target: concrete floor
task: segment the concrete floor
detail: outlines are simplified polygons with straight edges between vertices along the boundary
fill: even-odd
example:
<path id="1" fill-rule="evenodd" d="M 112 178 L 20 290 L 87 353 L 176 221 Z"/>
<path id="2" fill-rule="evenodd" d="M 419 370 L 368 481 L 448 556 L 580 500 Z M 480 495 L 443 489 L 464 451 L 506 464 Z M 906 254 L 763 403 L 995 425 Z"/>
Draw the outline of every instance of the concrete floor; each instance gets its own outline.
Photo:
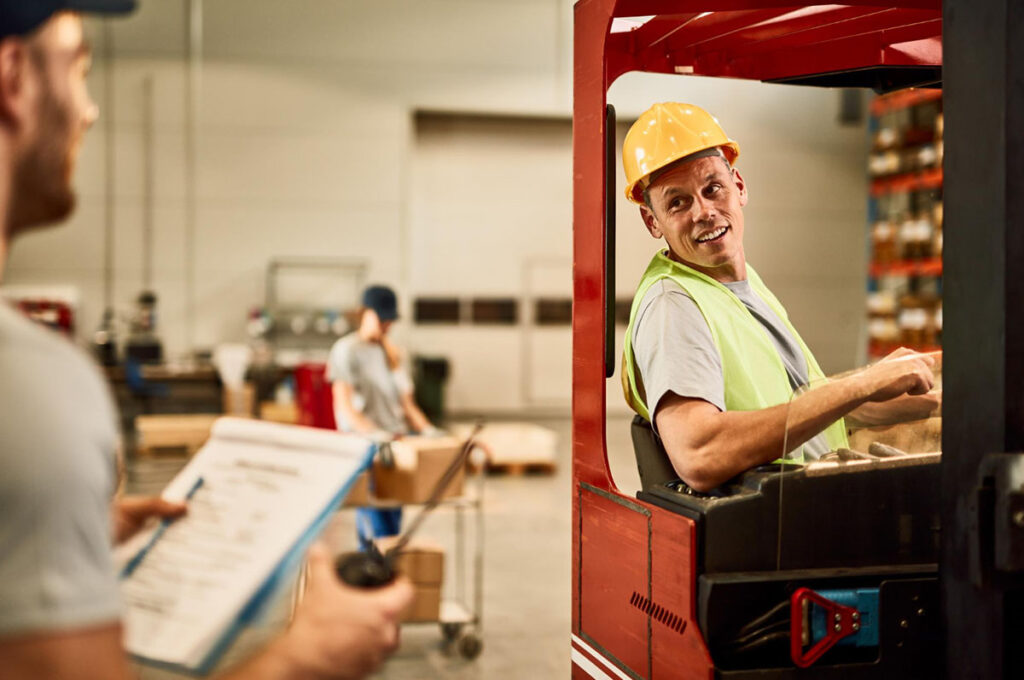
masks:
<path id="1" fill-rule="evenodd" d="M 468 662 L 445 647 L 437 626 L 425 624 L 404 626 L 402 647 L 375 678 L 382 680 L 519 680 L 529 678 L 566 678 L 570 677 L 571 541 L 571 428 L 568 420 L 536 422 L 559 433 L 557 474 L 550 476 L 491 476 L 486 479 L 483 516 L 485 526 L 483 608 L 483 651 L 477 659 Z M 614 474 L 621 488 L 639 488 L 628 430 L 629 419 L 616 419 L 609 422 L 609 455 Z M 422 532 L 442 541 L 451 541 L 451 525 L 438 515 Z"/>
<path id="2" fill-rule="evenodd" d="M 438 624 L 404 624 L 400 649 L 374 677 L 379 680 L 477 680 L 518 680 L 526 678 L 569 678 L 570 672 L 571 471 L 570 426 L 568 419 L 533 421 L 558 433 L 557 473 L 546 476 L 487 476 L 481 509 L 484 532 L 483 559 L 482 652 L 475 660 L 465 660 L 449 645 L 445 645 Z M 632 494 L 639 486 L 629 435 L 629 419 L 618 418 L 608 421 L 609 462 L 619 487 Z M 471 578 L 454 579 L 455 511 L 442 506 L 424 524 L 419 534 L 446 547 L 446 580 L 442 597 L 453 597 L 460 581 L 471 596 Z M 236 646 L 238 656 L 259 645 L 261 640 L 281 626 L 287 615 L 287 597 L 259 630 L 249 632 Z M 353 512 L 341 511 L 324 536 L 336 550 L 349 549 L 354 542 Z M 143 668 L 143 680 L 161 680 L 178 676 Z M 466 522 L 464 535 L 471 544 L 475 536 L 472 522 Z M 405 522 L 409 521 L 416 511 L 409 509 Z M 467 554 L 476 552 L 469 544 Z"/>

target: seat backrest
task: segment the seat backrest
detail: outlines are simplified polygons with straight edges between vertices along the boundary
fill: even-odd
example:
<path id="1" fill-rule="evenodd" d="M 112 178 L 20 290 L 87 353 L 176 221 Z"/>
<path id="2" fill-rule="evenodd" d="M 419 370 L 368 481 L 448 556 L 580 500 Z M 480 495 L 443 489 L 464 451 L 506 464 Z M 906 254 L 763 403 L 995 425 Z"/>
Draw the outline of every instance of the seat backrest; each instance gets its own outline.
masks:
<path id="1" fill-rule="evenodd" d="M 659 438 L 653 430 L 650 423 L 638 415 L 633 418 L 631 426 L 631 433 L 642 489 L 649 490 L 655 487 L 664 486 L 667 482 L 678 479 L 678 475 L 672 466 L 669 458 Z"/>

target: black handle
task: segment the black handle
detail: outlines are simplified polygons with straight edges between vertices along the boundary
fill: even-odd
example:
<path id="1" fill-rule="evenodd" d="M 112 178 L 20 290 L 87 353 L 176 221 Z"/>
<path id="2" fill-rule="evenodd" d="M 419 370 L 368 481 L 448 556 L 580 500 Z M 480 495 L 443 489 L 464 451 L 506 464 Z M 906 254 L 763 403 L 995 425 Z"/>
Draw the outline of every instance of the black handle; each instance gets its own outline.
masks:
<path id="1" fill-rule="evenodd" d="M 375 547 L 367 551 L 353 552 L 343 554 L 338 557 L 335 563 L 335 569 L 338 576 L 343 582 L 351 586 L 361 588 L 374 588 L 386 585 L 392 582 L 396 576 L 392 559 L 388 556 L 381 554 Z"/>

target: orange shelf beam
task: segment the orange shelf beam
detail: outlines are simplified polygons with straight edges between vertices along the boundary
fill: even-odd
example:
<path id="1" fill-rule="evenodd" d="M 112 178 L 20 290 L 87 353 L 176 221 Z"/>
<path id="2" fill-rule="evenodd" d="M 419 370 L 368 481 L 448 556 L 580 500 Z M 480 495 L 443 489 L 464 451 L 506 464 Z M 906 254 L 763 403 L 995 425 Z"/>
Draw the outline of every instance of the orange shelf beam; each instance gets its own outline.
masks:
<path id="1" fill-rule="evenodd" d="M 869 357 L 876 359 L 883 358 L 892 352 L 902 347 L 908 348 L 921 353 L 929 353 L 941 351 L 942 347 L 936 344 L 918 345 L 912 345 L 897 343 L 887 343 L 870 341 L 868 351 Z"/>
<path id="2" fill-rule="evenodd" d="M 941 100 L 943 91 L 934 89 L 907 89 L 876 97 L 871 104 L 871 113 L 877 117 L 890 111 L 908 108 L 920 104 L 936 100 Z"/>
<path id="3" fill-rule="evenodd" d="M 904 193 L 921 190 L 942 188 L 943 180 L 943 171 L 939 168 L 933 170 L 897 175 L 872 180 L 870 192 L 873 197 L 894 193 Z"/>
<path id="4" fill-rule="evenodd" d="M 918 260 L 899 260 L 888 263 L 882 263 L 872 262 L 869 267 L 869 276 L 876 279 L 882 276 L 889 275 L 922 276 L 941 276 L 943 271 L 943 263 L 941 257 Z"/>

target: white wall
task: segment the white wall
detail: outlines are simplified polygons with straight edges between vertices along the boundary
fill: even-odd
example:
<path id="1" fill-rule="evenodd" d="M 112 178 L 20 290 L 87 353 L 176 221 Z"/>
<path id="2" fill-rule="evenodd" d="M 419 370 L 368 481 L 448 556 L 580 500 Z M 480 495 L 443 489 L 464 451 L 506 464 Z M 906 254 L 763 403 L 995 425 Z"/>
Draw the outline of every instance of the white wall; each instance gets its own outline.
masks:
<path id="1" fill-rule="evenodd" d="M 548 296 L 568 298 L 572 297 L 571 126 L 569 119 L 432 116 L 418 117 L 412 165 L 410 212 L 410 265 L 408 286 L 416 295 L 468 297 L 511 296 L 520 300 L 520 324 L 514 327 L 455 326 L 422 326 L 412 329 L 409 343 L 426 353 L 448 355 L 455 360 L 448 398 L 454 410 L 567 410 L 571 394 L 571 327 L 536 327 L 532 325 L 533 299 Z"/>
<path id="2" fill-rule="evenodd" d="M 195 260 L 187 267 L 185 128 L 184 0 L 147 0 L 134 18 L 112 23 L 114 62 L 105 64 L 102 24 L 88 24 L 98 54 L 91 88 L 102 105 L 108 76 L 114 86 L 115 165 L 106 166 L 104 121 L 90 133 L 79 164 L 80 208 L 68 226 L 16 241 L 5 277 L 7 283 L 71 283 L 82 291 L 79 335 L 84 341 L 98 323 L 103 304 L 103 240 L 107 172 L 114 178 L 114 303 L 125 310 L 141 288 L 144 81 L 151 79 L 154 96 L 154 286 L 160 297 L 160 330 L 169 354 L 242 338 L 246 310 L 263 302 L 265 268 L 270 257 L 302 255 L 366 258 L 370 280 L 395 282 L 407 311 L 411 296 L 430 293 L 530 295 L 529 262 L 571 260 L 571 80 L 571 5 L 566 0 L 379 0 L 373 4 L 332 0 L 206 0 L 197 139 Z M 837 93 L 724 81 L 628 75 L 609 94 L 624 120 L 636 115 L 654 99 L 682 98 L 711 109 L 744 148 L 740 166 L 753 193 L 747 215 L 748 255 L 780 297 L 827 370 L 847 368 L 856 358 L 864 273 L 865 143 L 863 129 L 836 126 Z M 570 360 L 565 332 L 467 327 L 445 331 L 400 324 L 397 331 L 413 352 L 450 354 L 456 366 L 448 397 L 455 408 L 503 411 L 567 404 Z M 619 204 L 619 294 L 627 297 L 654 246 L 624 199 Z M 498 123 L 462 115 L 416 126 L 415 110 L 503 114 Z M 195 307 L 186 310 L 186 276 L 194 270 Z M 544 293 L 565 285 L 544 274 Z"/>

